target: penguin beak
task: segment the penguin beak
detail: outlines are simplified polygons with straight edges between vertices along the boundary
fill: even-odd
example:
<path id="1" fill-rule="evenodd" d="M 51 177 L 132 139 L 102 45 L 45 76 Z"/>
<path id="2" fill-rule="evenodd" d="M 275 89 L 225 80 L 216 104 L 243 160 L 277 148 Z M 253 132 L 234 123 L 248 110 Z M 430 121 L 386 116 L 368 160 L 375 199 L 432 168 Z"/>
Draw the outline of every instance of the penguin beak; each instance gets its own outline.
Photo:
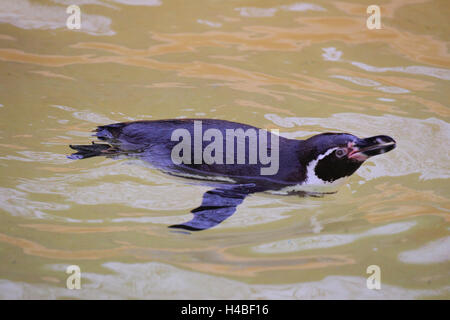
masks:
<path id="1" fill-rule="evenodd" d="M 377 136 L 361 139 L 356 142 L 348 156 L 349 159 L 353 159 L 363 161 L 370 157 L 388 152 L 392 150 L 396 147 L 396 141 L 392 138 L 388 136 L 384 135 Z"/>

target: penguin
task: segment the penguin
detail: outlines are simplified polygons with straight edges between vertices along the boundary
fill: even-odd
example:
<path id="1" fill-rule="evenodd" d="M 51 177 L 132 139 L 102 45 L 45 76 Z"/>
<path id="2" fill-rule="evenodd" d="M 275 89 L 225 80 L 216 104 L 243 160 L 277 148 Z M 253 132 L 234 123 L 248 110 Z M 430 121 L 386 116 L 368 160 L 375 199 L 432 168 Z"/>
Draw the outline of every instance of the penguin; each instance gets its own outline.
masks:
<path id="1" fill-rule="evenodd" d="M 212 189 L 204 193 L 201 205 L 191 211 L 194 217 L 185 223 L 170 226 L 170 228 L 198 231 L 215 227 L 233 214 L 246 197 L 257 192 L 269 192 L 277 194 L 297 194 L 303 196 L 322 196 L 328 193 L 332 193 L 369 158 L 393 150 L 396 146 L 396 140 L 386 135 L 379 135 L 362 139 L 348 133 L 325 132 L 304 140 L 290 139 L 271 132 L 242 123 L 213 119 L 169 119 L 125 122 L 99 126 L 93 132 L 98 141 L 88 145 L 70 145 L 76 152 L 68 156 L 69 159 L 83 159 L 100 156 L 118 159 L 125 157 L 141 159 L 157 169 L 170 175 L 196 180 L 211 186 Z M 213 160 L 201 157 L 207 153 L 208 147 Z M 274 171 L 263 174 L 270 166 Z M 186 136 L 182 139 L 180 133 Z"/>

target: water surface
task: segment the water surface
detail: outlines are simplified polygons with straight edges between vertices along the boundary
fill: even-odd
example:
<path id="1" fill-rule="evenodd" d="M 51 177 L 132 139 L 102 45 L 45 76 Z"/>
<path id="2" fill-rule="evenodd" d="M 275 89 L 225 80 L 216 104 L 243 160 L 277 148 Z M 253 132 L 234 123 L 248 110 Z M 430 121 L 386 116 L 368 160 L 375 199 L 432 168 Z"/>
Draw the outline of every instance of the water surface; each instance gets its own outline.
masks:
<path id="1" fill-rule="evenodd" d="M 382 30 L 368 30 L 366 9 L 373 1 L 317 1 L 309 3 L 291 1 L 49 0 L 4 0 L 0 2 L 0 271 L 0 297 L 21 299 L 38 298 L 154 298 L 240 299 L 377 298 L 397 299 L 450 298 L 450 192 L 449 179 L 450 101 L 449 1 L 403 0 L 380 1 Z M 135 161 L 96 158 L 80 161 L 67 160 L 68 144 L 86 144 L 95 125 L 132 120 L 186 117 L 213 118 L 243 122 L 266 129 L 278 128 L 285 137 L 304 138 L 325 131 L 349 132 L 361 137 L 383 134 L 396 138 L 397 149 L 367 162 L 337 193 L 320 199 L 258 194 L 249 197 L 232 217 L 213 229 L 192 234 L 174 233 L 166 226 L 190 220 L 190 210 L 198 206 L 207 187 L 162 174 Z M 82 12 L 82 28 L 78 31 L 66 29 L 66 7 L 78 3 Z M 82 273 L 82 290 L 66 289 L 66 266 L 79 265 Z M 368 290 L 366 268 L 371 265 L 381 266 L 382 290 Z"/>

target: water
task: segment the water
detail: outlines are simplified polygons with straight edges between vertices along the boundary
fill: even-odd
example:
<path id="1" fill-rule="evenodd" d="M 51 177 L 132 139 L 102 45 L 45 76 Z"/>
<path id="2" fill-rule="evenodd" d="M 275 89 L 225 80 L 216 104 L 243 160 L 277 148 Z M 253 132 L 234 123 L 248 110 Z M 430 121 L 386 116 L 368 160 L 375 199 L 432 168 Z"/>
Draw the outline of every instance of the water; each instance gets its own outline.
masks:
<path id="1" fill-rule="evenodd" d="M 415 298 L 450 298 L 449 149 L 450 57 L 448 53 L 450 4 L 446 1 L 381 0 L 382 30 L 366 29 L 366 8 L 372 1 L 319 1 L 312 3 L 289 1 L 213 1 L 49 0 L 45 1 L 7 0 L 0 1 L 0 215 L 0 298 L 244 298 Z M 134 161 L 97 158 L 80 161 L 67 160 L 68 144 L 86 144 L 95 125 L 139 119 L 159 119 L 180 117 L 214 118 L 243 122 L 266 129 L 278 128 L 285 137 L 302 138 L 324 131 L 346 131 L 362 137 L 384 134 L 394 137 L 398 144 L 394 151 L 368 161 L 337 193 L 320 199 L 257 194 L 248 198 L 231 218 L 211 230 L 190 234 L 172 232 L 167 226 L 189 220 L 207 187 L 162 174 Z M 67 5 L 80 4 L 83 27 L 78 31 L 65 28 Z M 66 267 L 78 264 L 82 274 L 82 290 L 66 289 Z M 381 270 L 381 290 L 368 290 L 366 267 L 377 264 Z"/>

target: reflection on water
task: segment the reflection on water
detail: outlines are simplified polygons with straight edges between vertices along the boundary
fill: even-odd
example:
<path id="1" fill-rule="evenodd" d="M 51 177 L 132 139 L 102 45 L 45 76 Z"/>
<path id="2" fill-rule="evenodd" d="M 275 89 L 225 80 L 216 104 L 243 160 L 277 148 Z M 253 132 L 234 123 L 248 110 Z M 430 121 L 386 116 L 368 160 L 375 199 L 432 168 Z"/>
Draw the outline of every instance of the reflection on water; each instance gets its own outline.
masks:
<path id="1" fill-rule="evenodd" d="M 364 165 L 357 173 L 366 179 L 371 179 L 383 176 L 401 176 L 415 173 L 420 174 L 420 179 L 448 179 L 450 172 L 450 151 L 442 146 L 443 141 L 448 141 L 450 134 L 450 123 L 437 118 L 418 119 L 389 115 L 373 116 L 351 113 L 336 113 L 326 119 L 320 118 L 281 117 L 276 114 L 266 114 L 265 117 L 279 127 L 284 128 L 315 126 L 322 130 L 348 132 L 358 132 L 359 137 L 367 137 L 382 133 L 394 137 L 400 147 L 396 152 L 382 157 L 373 158 L 368 161 L 377 165 L 373 166 Z M 291 132 L 284 135 L 290 138 L 303 138 L 312 132 Z M 363 128 L 360 123 L 364 123 Z"/>
<path id="2" fill-rule="evenodd" d="M 263 3 L 153 0 L 59 0 L 29 1 L 5 0 L 0 2 L 0 125 L 0 252 L 0 298 L 288 298 L 449 298 L 449 184 L 449 100 L 450 60 L 448 52 L 448 5 L 445 1 L 391 0 L 382 5 L 382 30 L 368 30 L 365 26 L 367 2 L 334 1 Z M 159 173 L 138 161 L 102 159 L 98 158 L 75 162 L 66 158 L 69 144 L 84 143 L 96 125 L 141 119 L 183 118 L 189 117 L 217 118 L 242 122 L 265 128 L 279 128 L 283 136 L 300 139 L 324 131 L 344 131 L 363 137 L 384 134 L 394 137 L 398 146 L 395 151 L 367 162 L 338 193 L 321 198 L 303 198 L 265 194 L 253 194 L 232 217 L 216 228 L 194 234 L 171 232 L 166 226 L 186 221 L 208 187 Z M 67 290 L 65 268 L 72 263 L 80 266 L 83 275 L 81 292 Z M 72 3 L 82 7 L 82 30 L 67 31 L 65 8 Z M 374 264 L 381 266 L 382 291 L 366 289 L 367 266 Z"/>
<path id="3" fill-rule="evenodd" d="M 329 234 L 285 240 L 280 241 L 273 243 L 266 243 L 255 248 L 255 252 L 273 253 L 284 252 L 288 252 L 321 248 L 325 248 L 343 245 L 354 242 L 361 238 L 366 237 L 382 235 L 388 235 L 403 232 L 408 230 L 416 224 L 415 222 L 407 222 L 403 223 L 397 223 L 381 226 L 361 233 L 338 235 L 340 234 Z"/>
<path id="4" fill-rule="evenodd" d="M 406 290 L 400 287 L 389 285 L 383 287 L 384 294 L 376 290 L 369 290 L 365 288 L 366 279 L 361 277 L 343 276 L 339 277 L 329 276 L 319 281 L 287 284 L 283 285 L 247 284 L 241 282 L 220 277 L 214 277 L 201 273 L 185 271 L 165 264 L 157 263 L 147 263 L 127 264 L 116 262 L 104 263 L 103 267 L 109 271 L 105 274 L 87 273 L 83 275 L 87 283 L 83 285 L 82 295 L 76 290 L 69 290 L 46 284 L 30 285 L 26 283 L 6 280 L 0 280 L 0 298 L 25 299 L 40 296 L 52 299 L 64 297 L 91 299 L 136 299 L 144 297 L 151 299 L 210 299 L 212 295 L 218 299 L 382 299 L 386 295 L 401 299 L 412 299 L 426 296 L 435 293 L 429 290 L 423 289 Z M 66 266 L 60 265 L 47 266 L 57 271 L 64 272 Z"/>
<path id="5" fill-rule="evenodd" d="M 66 11 L 66 6 L 54 5 L 44 5 L 27 0 L 16 0 L 14 1 L 2 1 L 0 4 L 0 23 L 7 23 L 19 28 L 26 29 L 39 29 L 48 30 L 64 28 L 66 25 L 67 16 Z M 87 14 L 83 14 L 83 27 L 80 31 L 93 35 L 113 35 L 116 33 L 110 29 L 111 19 L 100 15 Z M 78 1 L 53 1 L 68 4 L 66 5 L 74 4 Z"/>
<path id="6" fill-rule="evenodd" d="M 402 261 L 406 263 L 430 264 L 434 263 L 445 262 L 450 259 L 450 253 L 448 249 L 450 245 L 450 237 L 446 237 L 429 243 L 426 245 L 417 249 L 400 253 L 399 258 Z"/>

